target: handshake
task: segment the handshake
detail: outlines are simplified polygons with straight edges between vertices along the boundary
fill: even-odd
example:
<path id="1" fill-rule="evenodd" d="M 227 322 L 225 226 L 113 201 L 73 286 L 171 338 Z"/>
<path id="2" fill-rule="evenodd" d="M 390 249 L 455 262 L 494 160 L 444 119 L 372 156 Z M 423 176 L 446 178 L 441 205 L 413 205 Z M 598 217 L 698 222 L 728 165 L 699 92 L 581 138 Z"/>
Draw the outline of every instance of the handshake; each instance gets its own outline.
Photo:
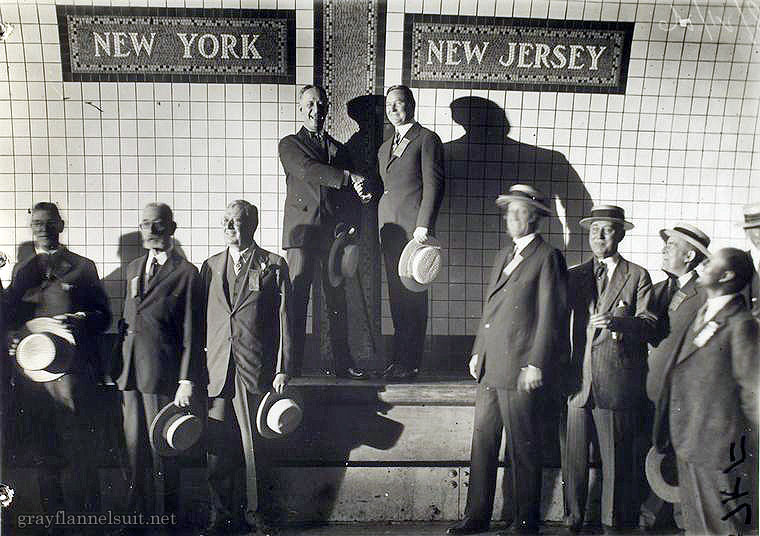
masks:
<path id="1" fill-rule="evenodd" d="M 366 204 L 370 202 L 372 198 L 372 194 L 369 188 L 369 182 L 367 178 L 357 173 L 349 172 L 348 174 L 353 187 L 363 204 Z"/>

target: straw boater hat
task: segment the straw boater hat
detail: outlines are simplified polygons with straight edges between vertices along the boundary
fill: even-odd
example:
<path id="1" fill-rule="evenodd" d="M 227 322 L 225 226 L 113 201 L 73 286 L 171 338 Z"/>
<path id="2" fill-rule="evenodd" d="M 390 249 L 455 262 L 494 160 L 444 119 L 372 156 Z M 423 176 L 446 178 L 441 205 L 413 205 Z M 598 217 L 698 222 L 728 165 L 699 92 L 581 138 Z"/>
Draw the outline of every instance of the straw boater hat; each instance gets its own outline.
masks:
<path id="1" fill-rule="evenodd" d="M 70 330 L 66 329 L 61 322 L 55 319 L 46 317 L 39 317 L 26 322 L 25 327 L 31 333 L 23 338 L 16 348 L 16 360 L 23 374 L 33 381 L 38 382 L 47 382 L 56 380 L 65 375 L 72 366 L 76 358 L 76 341 Z"/>
<path id="2" fill-rule="evenodd" d="M 299 403 L 288 394 L 269 391 L 262 399 L 259 405 L 256 418 L 256 425 L 259 432 L 263 437 L 270 439 L 274 439 L 282 437 L 292 432 L 300 425 L 303 415 L 303 411 Z"/>
<path id="3" fill-rule="evenodd" d="M 597 205 L 592 207 L 591 212 L 589 216 L 580 220 L 579 223 L 583 228 L 589 228 L 591 224 L 597 221 L 607 221 L 622 224 L 626 231 L 633 228 L 634 224 L 625 220 L 625 212 L 623 208 L 613 205 Z"/>
<path id="4" fill-rule="evenodd" d="M 746 229 L 760 227 L 760 202 L 756 203 L 748 204 L 743 206 L 744 219 L 743 228 Z"/>
<path id="5" fill-rule="evenodd" d="M 660 230 L 660 235 L 663 240 L 667 242 L 668 238 L 672 236 L 679 238 L 687 242 L 693 246 L 704 255 L 709 257 L 710 253 L 708 249 L 710 242 L 710 238 L 697 227 L 686 223 L 680 223 L 674 227 Z"/>
<path id="6" fill-rule="evenodd" d="M 522 184 L 514 184 L 509 190 L 507 194 L 499 195 L 496 200 L 496 205 L 503 209 L 512 201 L 523 201 L 537 209 L 543 214 L 549 216 L 553 214 L 547 203 L 546 199 L 543 193 L 536 189 L 528 185 Z"/>
<path id="7" fill-rule="evenodd" d="M 645 468 L 646 476 L 652 490 L 659 497 L 665 501 L 672 503 L 676 503 L 680 502 L 680 490 L 679 486 L 668 482 L 663 474 L 663 461 L 670 462 L 672 466 L 674 461 L 672 458 L 658 452 L 655 447 L 651 447 L 646 457 Z"/>
<path id="8" fill-rule="evenodd" d="M 201 419 L 192 413 L 189 408 L 180 407 L 171 402 L 160 411 L 153 420 L 150 426 L 150 442 L 156 452 L 163 456 L 177 456 L 190 448 L 198 442 L 203 430 L 203 425 Z"/>
<path id="9" fill-rule="evenodd" d="M 331 286 L 336 287 L 340 285 L 344 278 L 353 277 L 356 273 L 358 266 L 360 252 L 359 247 L 355 242 L 358 234 L 355 227 L 351 226 L 350 227 L 343 223 L 338 223 L 335 229 L 335 239 L 330 250 L 328 260 L 328 278 Z"/>
<path id="10" fill-rule="evenodd" d="M 439 275 L 442 265 L 441 242 L 434 237 L 429 236 L 425 244 L 421 244 L 414 238 L 407 243 L 399 259 L 398 271 L 402 284 L 409 290 L 415 292 L 425 291 Z"/>

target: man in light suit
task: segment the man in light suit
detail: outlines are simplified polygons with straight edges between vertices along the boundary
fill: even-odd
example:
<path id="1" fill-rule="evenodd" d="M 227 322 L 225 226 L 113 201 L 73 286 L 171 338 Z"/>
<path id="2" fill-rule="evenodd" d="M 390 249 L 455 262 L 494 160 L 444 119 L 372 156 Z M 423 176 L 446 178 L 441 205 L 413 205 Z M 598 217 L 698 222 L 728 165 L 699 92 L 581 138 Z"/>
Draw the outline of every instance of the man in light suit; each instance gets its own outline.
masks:
<path id="1" fill-rule="evenodd" d="M 545 385 L 552 383 L 556 357 L 562 353 L 567 339 L 567 270 L 563 254 L 543 240 L 538 231 L 540 220 L 551 213 L 541 193 L 528 185 L 514 185 L 506 195 L 499 196 L 497 203 L 502 209 L 515 248 L 504 249 L 497 255 L 487 292 L 485 305 L 469 365 L 470 374 L 479 382 L 476 396 L 469 485 L 464 518 L 449 528 L 447 534 L 470 534 L 487 531 L 491 519 L 502 430 L 506 429 L 507 447 L 513 490 L 513 517 L 510 532 L 520 534 L 538 534 L 542 466 L 542 448 L 538 425 L 541 417 L 540 404 L 547 396 Z"/>
<path id="2" fill-rule="evenodd" d="M 352 225 L 359 225 L 361 204 L 372 199 L 366 188 L 366 178 L 353 172 L 350 159 L 344 146 L 327 134 L 324 129 L 328 106 L 325 90 L 319 86 L 307 85 L 300 90 L 298 110 L 303 127 L 295 134 L 286 136 L 279 142 L 279 156 L 286 175 L 287 190 L 283 222 L 283 242 L 293 288 L 292 310 L 294 325 L 293 341 L 296 362 L 299 369 L 303 358 L 307 313 L 310 291 L 315 275 L 319 274 L 328 311 L 327 326 L 332 347 L 332 361 L 327 354 L 322 357 L 322 373 L 357 379 L 367 379 L 368 375 L 354 364 L 348 347 L 345 291 L 343 286 L 333 287 L 329 284 L 327 264 L 336 224 L 340 222 Z M 313 317 L 319 316 L 320 311 L 313 311 Z"/>
<path id="3" fill-rule="evenodd" d="M 563 471 L 568 530 L 575 533 L 581 529 L 584 519 L 588 486 L 589 445 L 593 440 L 601 457 L 603 476 L 601 520 L 606 533 L 615 533 L 636 524 L 639 507 L 636 503 L 640 495 L 639 476 L 635 446 L 644 400 L 644 385 L 647 362 L 647 343 L 654 335 L 657 319 L 650 309 L 652 286 L 649 274 L 645 269 L 626 260 L 618 252 L 618 246 L 633 224 L 627 221 L 622 208 L 610 205 L 600 205 L 592 208 L 590 217 L 581 220 L 580 224 L 589 230 L 589 241 L 594 257 L 589 261 L 571 269 L 569 275 L 569 299 L 571 315 L 571 360 L 563 376 L 566 380 L 564 388 L 568 396 L 566 448 L 563 458 Z"/>
<path id="4" fill-rule="evenodd" d="M 748 253 L 751 257 L 753 272 L 751 277 L 748 283 L 742 292 L 749 309 L 757 316 L 760 316 L 760 203 L 747 204 L 743 207 L 744 219 L 743 227 L 746 235 L 750 242 L 750 249 Z"/>
<path id="5" fill-rule="evenodd" d="M 19 373 L 17 383 L 18 405 L 22 411 L 20 416 L 35 427 L 35 444 L 32 450 L 41 449 L 52 458 L 60 457 L 63 465 L 60 471 L 52 469 L 52 478 L 41 479 L 40 488 L 44 509 L 53 512 L 64 507 L 73 512 L 92 511 L 96 507 L 98 487 L 97 474 L 90 455 L 82 453 L 95 448 L 90 430 L 93 415 L 88 411 L 92 407 L 96 377 L 100 371 L 96 337 L 110 325 L 111 315 L 107 296 L 98 276 L 95 264 L 91 260 L 73 253 L 60 243 L 60 235 L 65 227 L 56 204 L 41 201 L 32 208 L 30 222 L 36 255 L 14 265 L 11 284 L 4 295 L 10 327 L 22 336 L 25 322 L 40 317 L 51 317 L 76 338 L 78 359 L 67 373 L 55 380 L 37 384 Z M 14 340 L 10 350 L 14 353 L 18 340 Z"/>
<path id="6" fill-rule="evenodd" d="M 201 266 L 201 280 L 205 291 L 207 364 L 209 378 L 208 475 L 212 501 L 212 521 L 209 533 L 225 534 L 247 525 L 244 512 L 255 518 L 258 507 L 257 467 L 254 455 L 256 444 L 262 438 L 256 431 L 256 412 L 263 395 L 273 387 L 281 393 L 291 373 L 293 361 L 292 325 L 290 314 L 291 285 L 287 264 L 283 258 L 260 247 L 253 239 L 258 223 L 258 209 L 243 199 L 228 204 L 222 224 L 228 249 L 209 258 Z M 235 494 L 235 490 L 247 490 L 247 499 Z M 259 461 L 259 468 L 267 467 Z"/>
<path id="7" fill-rule="evenodd" d="M 649 353 L 646 386 L 647 395 L 652 403 L 656 403 L 659 399 L 665 377 L 664 370 L 678 338 L 670 335 L 681 332 L 683 326 L 691 323 L 698 310 L 706 299 L 705 292 L 696 286 L 697 273 L 695 269 L 709 254 L 710 238 L 696 226 L 686 223 L 680 223 L 672 228 L 662 229 L 659 234 L 665 242 L 662 254 L 662 268 L 669 277 L 653 286 L 651 308 L 657 319 L 657 334 L 651 342 L 653 347 Z M 646 529 L 653 528 L 659 514 L 665 506 L 665 502 L 650 490 L 649 496 L 642 506 L 639 519 L 639 527 Z M 647 411 L 645 432 L 649 438 L 653 427 L 652 421 L 662 419 L 663 415 L 654 415 L 654 406 L 650 405 Z"/>
<path id="8" fill-rule="evenodd" d="M 131 474 L 128 501 L 130 511 L 154 513 L 177 513 L 178 502 L 179 469 L 175 458 L 163 458 L 152 450 L 149 439 L 149 427 L 158 412 L 171 401 L 180 407 L 201 404 L 205 397 L 204 389 L 206 376 L 202 359 L 202 296 L 198 269 L 177 253 L 173 246 L 173 235 L 176 229 L 171 208 L 164 203 L 149 203 L 144 209 L 139 227 L 147 254 L 129 263 L 126 272 L 126 293 L 121 330 L 125 337 L 122 344 L 122 364 L 116 382 L 122 394 L 123 425 Z M 165 486 L 163 495 L 157 493 L 161 483 Z"/>
<path id="9" fill-rule="evenodd" d="M 393 350 L 383 376 L 392 379 L 412 379 L 417 375 L 423 354 L 428 312 L 428 291 L 418 292 L 409 291 L 402 283 L 398 271 L 398 263 L 405 245 L 413 238 L 424 244 L 432 234 L 442 198 L 444 185 L 443 158 L 443 147 L 439 136 L 414 120 L 415 102 L 413 94 L 407 86 L 390 87 L 386 95 L 386 115 L 395 129 L 395 136 L 385 141 L 378 150 L 379 173 L 383 183 L 383 192 L 378 205 L 379 231 L 387 278 L 390 306 L 394 329 Z"/>
<path id="10" fill-rule="evenodd" d="M 671 447 L 675 450 L 684 526 L 688 535 L 740 534 L 749 530 L 758 506 L 757 487 L 751 475 L 757 475 L 758 413 L 758 323 L 748 311 L 740 292 L 752 276 L 752 266 L 745 252 L 731 247 L 718 251 L 707 260 L 696 283 L 706 291 L 707 299 L 692 321 L 671 335 L 678 341 L 673 345 L 665 371 L 665 380 L 657 405 L 657 412 L 667 414 L 654 434 L 662 440 L 657 448 L 662 451 Z"/>

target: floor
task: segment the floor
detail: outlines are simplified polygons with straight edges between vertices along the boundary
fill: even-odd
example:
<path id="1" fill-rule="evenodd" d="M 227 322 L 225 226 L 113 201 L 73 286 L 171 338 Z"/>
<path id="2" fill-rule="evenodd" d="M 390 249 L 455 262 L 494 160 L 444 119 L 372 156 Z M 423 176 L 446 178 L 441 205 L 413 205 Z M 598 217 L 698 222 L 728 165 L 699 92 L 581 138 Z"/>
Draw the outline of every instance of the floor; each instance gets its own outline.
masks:
<path id="1" fill-rule="evenodd" d="M 333 524 L 319 527 L 305 528 L 294 528 L 280 529 L 276 534 L 280 536 L 385 536 L 413 536 L 444 535 L 450 523 L 400 523 L 386 524 L 374 523 L 352 524 Z M 671 531 L 633 532 L 631 534 L 654 536 L 675 536 L 682 534 L 676 530 Z M 560 525 L 556 524 L 542 526 L 540 536 L 550 536 L 559 534 Z M 504 530 L 506 526 L 496 524 L 493 530 L 482 534 L 486 536 L 495 536 L 500 530 Z M 595 534 L 592 530 L 581 532 L 581 536 Z"/>

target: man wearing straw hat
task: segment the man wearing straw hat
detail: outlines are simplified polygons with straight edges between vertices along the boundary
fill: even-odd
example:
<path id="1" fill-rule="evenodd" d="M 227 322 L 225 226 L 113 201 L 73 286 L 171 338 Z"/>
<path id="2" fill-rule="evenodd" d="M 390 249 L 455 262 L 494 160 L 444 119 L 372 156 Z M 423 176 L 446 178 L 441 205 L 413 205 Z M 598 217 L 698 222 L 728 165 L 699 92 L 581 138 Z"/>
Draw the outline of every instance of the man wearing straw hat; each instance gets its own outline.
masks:
<path id="1" fill-rule="evenodd" d="M 654 346 L 649 353 L 646 386 L 647 394 L 651 402 L 656 404 L 661 396 L 667 363 L 677 339 L 672 333 L 680 333 L 684 325 L 690 323 L 705 300 L 705 292 L 696 285 L 697 274 L 695 269 L 709 254 L 708 247 L 711 240 L 700 228 L 687 223 L 680 223 L 671 228 L 662 229 L 659 234 L 665 243 L 662 252 L 662 269 L 668 275 L 666 279 L 654 285 L 652 295 L 651 308 L 658 318 L 656 338 L 650 342 Z M 639 527 L 647 529 L 652 529 L 666 503 L 651 491 L 648 497 L 642 506 L 639 519 Z M 666 430 L 667 423 L 663 414 L 653 415 L 653 405 L 647 413 L 647 425 L 645 433 L 649 434 L 653 426 L 649 425 L 653 417 L 656 424 L 654 438 L 655 445 L 662 442 L 657 437 L 660 431 Z M 660 450 L 664 450 L 667 446 L 660 444 Z"/>
<path id="2" fill-rule="evenodd" d="M 547 397 L 545 385 L 552 382 L 556 359 L 564 350 L 567 327 L 567 268 L 562 253 L 547 243 L 538 232 L 540 221 L 551 213 L 542 193 L 527 185 L 514 185 L 507 194 L 498 197 L 497 204 L 502 210 L 514 247 L 503 249 L 497 256 L 487 290 L 487 297 L 469 365 L 470 374 L 479 382 L 476 396 L 471 453 L 470 482 L 463 519 L 449 528 L 447 534 L 470 534 L 487 531 L 491 520 L 502 431 L 506 429 L 507 453 L 511 472 L 513 513 L 511 531 L 518 534 L 537 534 L 540 517 L 539 512 L 542 476 L 542 448 L 539 427 L 542 401 Z"/>
<path id="3" fill-rule="evenodd" d="M 750 311 L 757 316 L 760 316 L 760 202 L 745 205 L 743 209 L 744 215 L 744 222 L 743 226 L 746 234 L 750 242 L 750 248 L 749 253 L 752 262 L 753 272 L 749 282 L 742 293 Z"/>
<path id="4" fill-rule="evenodd" d="M 6 316 L 11 326 L 24 334 L 26 322 L 44 317 L 54 331 L 77 343 L 76 355 L 70 368 L 53 374 L 43 370 L 21 371 L 17 384 L 24 421 L 33 424 L 39 448 L 45 449 L 52 457 L 60 456 L 64 465 L 60 472 L 60 480 L 42 481 L 40 490 L 43 505 L 49 512 L 65 507 L 71 512 L 92 511 L 97 505 L 97 477 L 90 450 L 95 448 L 89 429 L 92 421 L 88 412 L 94 392 L 95 374 L 100 370 L 95 337 L 110 325 L 111 315 L 107 296 L 98 276 L 95 264 L 91 260 L 73 253 L 59 242 L 65 224 L 55 203 L 41 202 L 32 207 L 30 223 L 36 255 L 14 265 L 12 283 L 6 293 L 6 308 L 14 314 Z M 15 354 L 17 339 L 10 349 Z"/>
<path id="5" fill-rule="evenodd" d="M 236 200 L 228 205 L 221 223 L 228 249 L 209 258 L 202 264 L 201 277 L 205 295 L 207 363 L 209 376 L 208 473 L 212 510 L 209 533 L 221 533 L 247 527 L 248 520 L 259 525 L 257 472 L 268 465 L 255 458 L 256 444 L 262 437 L 255 433 L 257 409 L 262 398 L 270 389 L 282 392 L 293 370 L 293 329 L 290 308 L 292 294 L 288 266 L 285 259 L 260 247 L 253 238 L 258 225 L 258 208 L 245 200 Z M 246 491 L 247 498 L 239 494 L 235 490 Z"/>
<path id="6" fill-rule="evenodd" d="M 625 219 L 624 209 L 611 205 L 599 205 L 592 208 L 590 216 L 581 220 L 580 224 L 589 230 L 589 241 L 594 257 L 569 271 L 569 300 L 572 326 L 570 363 L 562 375 L 566 380 L 564 390 L 568 396 L 566 446 L 563 458 L 563 471 L 568 531 L 577 532 L 583 525 L 588 487 L 589 444 L 593 441 L 601 457 L 603 476 L 601 518 L 605 533 L 614 533 L 636 525 L 639 508 L 637 501 L 640 495 L 639 475 L 635 442 L 640 426 L 641 411 L 644 401 L 644 384 L 647 361 L 647 343 L 654 335 L 657 319 L 650 309 L 652 286 L 650 276 L 644 268 L 626 260 L 618 253 L 618 246 L 633 225 Z"/>

